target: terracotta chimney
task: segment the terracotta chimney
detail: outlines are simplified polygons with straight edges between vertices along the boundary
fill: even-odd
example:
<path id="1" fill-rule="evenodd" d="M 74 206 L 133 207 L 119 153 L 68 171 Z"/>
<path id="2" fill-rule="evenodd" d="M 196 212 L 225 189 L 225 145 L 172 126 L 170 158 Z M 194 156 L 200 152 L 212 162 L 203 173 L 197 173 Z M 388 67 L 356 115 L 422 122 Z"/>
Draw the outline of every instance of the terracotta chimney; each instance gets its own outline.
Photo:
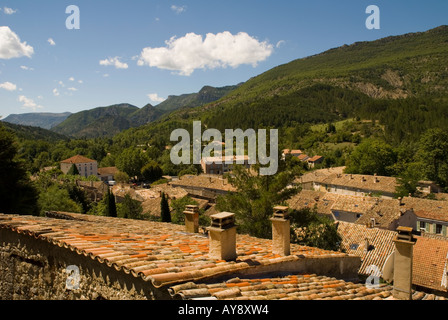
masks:
<path id="1" fill-rule="evenodd" d="M 185 211 L 183 212 L 185 216 L 185 221 L 186 231 L 190 233 L 198 233 L 199 231 L 199 210 L 198 206 L 194 205 L 187 205 Z"/>
<path id="2" fill-rule="evenodd" d="M 237 256 L 236 251 L 236 235 L 235 214 L 227 212 L 222 212 L 211 216 L 210 217 L 212 221 L 211 226 L 207 228 L 209 235 L 209 254 L 210 258 L 218 260 L 235 260 Z"/>
<path id="3" fill-rule="evenodd" d="M 412 288 L 413 246 L 415 245 L 416 241 L 412 234 L 412 228 L 399 226 L 397 229 L 398 233 L 394 240 L 395 245 L 394 264 L 394 274 L 393 283 L 394 281 L 393 296 L 395 299 L 406 300 L 412 300 Z"/>
<path id="4" fill-rule="evenodd" d="M 288 213 L 288 207 L 284 206 L 277 206 L 273 208 L 274 210 L 274 216 L 270 219 L 272 222 L 272 241 L 273 253 L 283 256 L 287 256 L 290 255 L 290 221 Z"/>

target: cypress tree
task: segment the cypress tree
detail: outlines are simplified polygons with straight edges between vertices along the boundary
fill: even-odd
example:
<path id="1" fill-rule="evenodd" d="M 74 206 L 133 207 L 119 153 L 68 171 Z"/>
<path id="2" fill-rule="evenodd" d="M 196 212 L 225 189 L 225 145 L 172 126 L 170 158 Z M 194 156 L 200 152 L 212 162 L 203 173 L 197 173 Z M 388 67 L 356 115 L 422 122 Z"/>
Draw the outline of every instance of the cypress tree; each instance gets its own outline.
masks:
<path id="1" fill-rule="evenodd" d="M 117 217 L 117 210 L 115 201 L 115 197 L 113 193 L 112 193 L 109 188 L 105 199 L 106 209 L 106 216 L 113 217 Z"/>
<path id="2" fill-rule="evenodd" d="M 170 210 L 167 198 L 166 199 L 165 193 L 162 193 L 161 202 L 161 214 L 162 222 L 171 222 L 171 217 Z"/>

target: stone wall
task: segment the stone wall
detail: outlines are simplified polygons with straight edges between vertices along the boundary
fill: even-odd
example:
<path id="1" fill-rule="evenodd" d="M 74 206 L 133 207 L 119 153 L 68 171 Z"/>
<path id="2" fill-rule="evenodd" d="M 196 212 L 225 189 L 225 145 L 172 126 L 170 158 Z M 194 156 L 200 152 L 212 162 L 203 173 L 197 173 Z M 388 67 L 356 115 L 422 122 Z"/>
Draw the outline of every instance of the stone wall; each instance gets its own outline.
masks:
<path id="1" fill-rule="evenodd" d="M 154 288 L 149 282 L 117 270 L 90 258 L 65 248 L 54 245 L 27 235 L 21 234 L 5 229 L 0 229 L 0 300 L 118 300 L 140 300 L 169 299 L 168 293 Z M 79 281 L 75 278 L 79 269 Z M 70 274 L 67 269 L 75 269 Z"/>

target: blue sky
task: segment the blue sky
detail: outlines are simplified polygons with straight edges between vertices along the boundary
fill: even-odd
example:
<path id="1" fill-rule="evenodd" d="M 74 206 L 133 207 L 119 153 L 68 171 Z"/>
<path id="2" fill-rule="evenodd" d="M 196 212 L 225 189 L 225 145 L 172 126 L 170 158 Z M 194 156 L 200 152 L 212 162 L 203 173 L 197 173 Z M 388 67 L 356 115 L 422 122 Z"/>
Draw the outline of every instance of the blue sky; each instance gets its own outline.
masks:
<path id="1" fill-rule="evenodd" d="M 243 82 L 276 66 L 339 46 L 359 41 L 367 41 L 410 32 L 424 31 L 448 23 L 448 1 L 432 0 L 423 1 L 339 0 L 292 1 L 236 0 L 217 1 L 213 0 L 180 0 L 172 1 L 132 0 L 48 1 L 22 0 L 18 1 L 0 1 L 0 115 L 4 117 L 12 113 L 78 111 L 120 103 L 128 103 L 141 107 L 149 103 L 155 105 L 169 96 L 199 91 L 204 85 L 223 86 Z M 380 30 L 370 30 L 365 27 L 366 9 L 370 5 L 377 5 L 380 10 Z M 80 29 L 66 29 L 66 7 L 75 4 L 80 10 Z"/>

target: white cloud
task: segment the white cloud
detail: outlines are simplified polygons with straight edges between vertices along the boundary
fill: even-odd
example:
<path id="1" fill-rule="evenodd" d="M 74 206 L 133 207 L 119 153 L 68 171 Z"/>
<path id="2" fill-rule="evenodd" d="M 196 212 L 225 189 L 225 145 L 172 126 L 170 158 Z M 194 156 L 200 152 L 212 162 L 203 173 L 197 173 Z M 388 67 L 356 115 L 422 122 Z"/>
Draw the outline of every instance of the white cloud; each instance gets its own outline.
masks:
<path id="1" fill-rule="evenodd" d="M 116 58 L 111 58 L 105 59 L 100 61 L 99 64 L 105 66 L 115 66 L 115 68 L 120 69 L 128 69 L 128 64 L 123 62 L 119 61 L 119 57 L 114 57 Z"/>
<path id="2" fill-rule="evenodd" d="M 178 14 L 182 13 L 186 11 L 186 6 L 182 6 L 172 5 L 171 8 L 171 10 L 175 12 L 177 14 Z"/>
<path id="3" fill-rule="evenodd" d="M 56 45 L 55 41 L 51 38 L 50 38 L 47 40 L 48 42 L 51 46 L 55 46 Z"/>
<path id="4" fill-rule="evenodd" d="M 53 90 L 53 95 L 55 96 L 59 96 L 60 94 L 57 88 L 56 88 L 54 89 Z"/>
<path id="5" fill-rule="evenodd" d="M 182 75 L 190 76 L 197 69 L 204 69 L 225 68 L 229 66 L 235 68 L 243 64 L 249 64 L 255 67 L 258 62 L 266 60 L 273 53 L 273 46 L 266 41 L 261 42 L 254 38 L 243 32 L 233 35 L 228 31 L 216 34 L 208 33 L 205 38 L 194 33 L 189 33 L 181 38 L 172 37 L 170 40 L 166 41 L 166 47 L 152 48 L 144 48 L 141 53 L 138 65 L 142 66 L 144 65 L 175 71 Z"/>
<path id="6" fill-rule="evenodd" d="M 33 71 L 35 69 L 30 67 L 24 66 L 20 66 L 21 69 L 29 71 Z"/>
<path id="7" fill-rule="evenodd" d="M 60 86 L 65 87 L 64 83 L 62 82 L 64 81 L 59 81 L 58 83 Z"/>
<path id="8" fill-rule="evenodd" d="M 10 82 L 3 82 L 5 83 L 0 83 L 0 88 L 1 88 L 8 91 L 15 91 L 17 88 L 18 87 L 14 84 Z"/>
<path id="9" fill-rule="evenodd" d="M 110 74 L 103 74 L 103 78 L 104 76 L 105 78 L 110 76 L 108 75 Z"/>
<path id="10" fill-rule="evenodd" d="M 147 95 L 151 101 L 156 102 L 162 102 L 166 100 L 165 98 L 161 97 L 159 97 L 157 93 L 152 93 Z"/>
<path id="11" fill-rule="evenodd" d="M 38 109 L 44 108 L 40 105 L 38 105 L 33 101 L 35 100 L 30 99 L 25 96 L 21 95 L 20 97 L 19 95 L 18 101 L 22 103 L 24 108 L 29 108 L 35 111 Z"/>
<path id="12" fill-rule="evenodd" d="M 79 85 L 80 84 L 83 84 L 83 81 L 82 80 L 78 80 Z"/>
<path id="13" fill-rule="evenodd" d="M 26 42 L 21 42 L 19 37 L 7 26 L 2 26 L 0 29 L 0 59 L 7 59 L 18 58 L 24 56 L 26 56 L 30 58 L 34 51 L 33 47 L 29 46 Z"/>
<path id="14" fill-rule="evenodd" d="M 70 77 L 68 80 L 73 82 L 74 80 L 75 82 L 75 78 L 74 77 Z"/>
<path id="15" fill-rule="evenodd" d="M 18 11 L 11 8 L 5 7 L 4 6 L 4 10 L 3 8 L 5 14 L 10 15 L 11 15 L 17 12 Z"/>
<path id="16" fill-rule="evenodd" d="M 67 89 L 67 90 L 75 92 L 76 91 L 77 91 L 79 90 L 73 87 L 71 87 Z"/>

